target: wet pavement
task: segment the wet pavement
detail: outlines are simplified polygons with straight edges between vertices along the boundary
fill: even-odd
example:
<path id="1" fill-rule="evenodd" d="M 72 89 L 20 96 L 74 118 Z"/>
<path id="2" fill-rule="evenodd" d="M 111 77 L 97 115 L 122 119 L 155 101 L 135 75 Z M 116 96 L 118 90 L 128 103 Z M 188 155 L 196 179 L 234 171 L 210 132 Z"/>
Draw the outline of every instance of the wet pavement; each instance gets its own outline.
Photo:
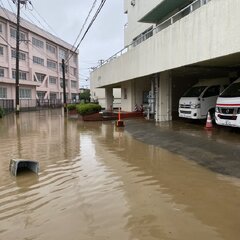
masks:
<path id="1" fill-rule="evenodd" d="M 239 227 L 240 217 L 239 205 L 240 199 L 240 179 L 229 174 L 222 174 L 197 164 L 197 160 L 183 152 L 179 152 L 178 147 L 184 146 L 185 141 L 178 143 L 178 138 L 183 135 L 192 140 L 192 148 L 201 148 L 196 144 L 204 139 L 215 144 L 229 145 L 230 141 L 235 143 L 238 150 L 238 133 L 231 134 L 218 131 L 212 132 L 211 136 L 205 132 L 197 125 L 191 128 L 189 124 L 176 123 L 170 124 L 157 124 L 146 122 L 142 120 L 126 121 L 125 129 L 118 129 L 114 127 L 114 122 L 82 122 L 75 119 L 65 119 L 61 111 L 54 110 L 28 113 L 22 113 L 18 119 L 12 114 L 0 120 L 0 239 L 9 240 L 47 240 L 74 240 L 78 239 L 91 240 L 123 239 L 128 240 L 236 240 L 240 238 L 240 231 Z M 23 158 L 39 160 L 40 166 L 40 171 L 38 176 L 32 173 L 24 174 L 14 177 L 9 174 L 8 166 L 11 158 Z M 200 156 L 200 150 L 196 151 L 197 156 L 206 158 L 212 152 L 208 148 L 206 157 Z M 166 140 L 170 143 L 174 141 L 168 151 Z M 150 144 L 147 143 L 148 139 L 152 139 Z M 203 150 L 209 144 L 205 143 Z M 163 149 L 159 144 L 165 144 Z M 156 141 L 160 134 L 161 138 Z"/>
<path id="2" fill-rule="evenodd" d="M 214 125 L 212 129 L 208 130 L 204 130 L 204 124 L 199 122 L 175 121 L 168 123 L 156 123 L 143 120 L 139 120 L 137 121 L 128 121 L 126 125 L 126 130 L 135 138 L 145 143 L 160 147 L 194 161 L 203 166 L 218 173 L 240 178 L 240 133 L 239 129 L 233 128 L 225 128 Z"/>

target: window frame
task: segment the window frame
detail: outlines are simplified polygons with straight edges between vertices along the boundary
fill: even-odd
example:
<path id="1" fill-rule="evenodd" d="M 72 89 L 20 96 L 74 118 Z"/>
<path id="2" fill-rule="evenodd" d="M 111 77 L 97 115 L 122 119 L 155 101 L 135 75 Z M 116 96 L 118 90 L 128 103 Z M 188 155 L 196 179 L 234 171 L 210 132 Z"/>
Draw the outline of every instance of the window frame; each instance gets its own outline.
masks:
<path id="1" fill-rule="evenodd" d="M 43 49 L 44 47 L 44 41 L 41 40 L 33 36 L 32 39 L 32 44 L 37 47 Z"/>
<path id="2" fill-rule="evenodd" d="M 26 88 L 19 88 L 19 98 L 22 99 L 32 99 L 32 89 Z"/>
<path id="3" fill-rule="evenodd" d="M 36 64 L 43 66 L 44 66 L 44 59 L 36 56 L 33 56 L 33 63 Z"/>
<path id="4" fill-rule="evenodd" d="M 5 87 L 0 87 L 0 99 L 7 99 L 7 88 Z"/>

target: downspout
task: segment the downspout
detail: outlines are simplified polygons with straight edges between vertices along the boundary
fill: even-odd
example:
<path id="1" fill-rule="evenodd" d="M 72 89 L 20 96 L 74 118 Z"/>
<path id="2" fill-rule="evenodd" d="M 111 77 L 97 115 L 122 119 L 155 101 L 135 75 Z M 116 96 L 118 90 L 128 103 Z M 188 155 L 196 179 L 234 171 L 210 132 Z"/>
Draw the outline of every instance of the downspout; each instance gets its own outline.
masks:
<path id="1" fill-rule="evenodd" d="M 155 75 L 155 121 L 158 122 L 159 120 L 159 73 Z"/>

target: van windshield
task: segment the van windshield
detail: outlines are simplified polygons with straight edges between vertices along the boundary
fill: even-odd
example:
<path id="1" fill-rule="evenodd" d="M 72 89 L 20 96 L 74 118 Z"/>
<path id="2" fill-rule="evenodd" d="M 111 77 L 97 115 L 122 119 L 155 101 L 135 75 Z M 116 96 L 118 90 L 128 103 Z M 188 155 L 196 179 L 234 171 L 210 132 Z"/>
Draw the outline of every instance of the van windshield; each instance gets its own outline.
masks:
<path id="1" fill-rule="evenodd" d="M 220 96 L 221 97 L 240 97 L 240 82 L 236 82 L 238 83 L 234 83 L 232 84 L 227 88 L 226 89 Z"/>
<path id="2" fill-rule="evenodd" d="M 205 90 L 206 86 L 198 86 L 190 88 L 187 92 L 184 93 L 183 97 L 199 97 L 204 90 Z"/>

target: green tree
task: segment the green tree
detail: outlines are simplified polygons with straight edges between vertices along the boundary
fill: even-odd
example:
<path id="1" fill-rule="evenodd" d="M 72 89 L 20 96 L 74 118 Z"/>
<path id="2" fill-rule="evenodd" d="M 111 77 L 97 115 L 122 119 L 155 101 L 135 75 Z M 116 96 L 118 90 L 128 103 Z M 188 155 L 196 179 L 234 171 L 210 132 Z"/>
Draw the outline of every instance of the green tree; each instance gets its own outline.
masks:
<path id="1" fill-rule="evenodd" d="M 90 90 L 89 89 L 85 89 L 84 92 L 83 92 L 79 94 L 80 96 L 80 100 L 84 100 L 84 102 L 90 102 Z"/>

